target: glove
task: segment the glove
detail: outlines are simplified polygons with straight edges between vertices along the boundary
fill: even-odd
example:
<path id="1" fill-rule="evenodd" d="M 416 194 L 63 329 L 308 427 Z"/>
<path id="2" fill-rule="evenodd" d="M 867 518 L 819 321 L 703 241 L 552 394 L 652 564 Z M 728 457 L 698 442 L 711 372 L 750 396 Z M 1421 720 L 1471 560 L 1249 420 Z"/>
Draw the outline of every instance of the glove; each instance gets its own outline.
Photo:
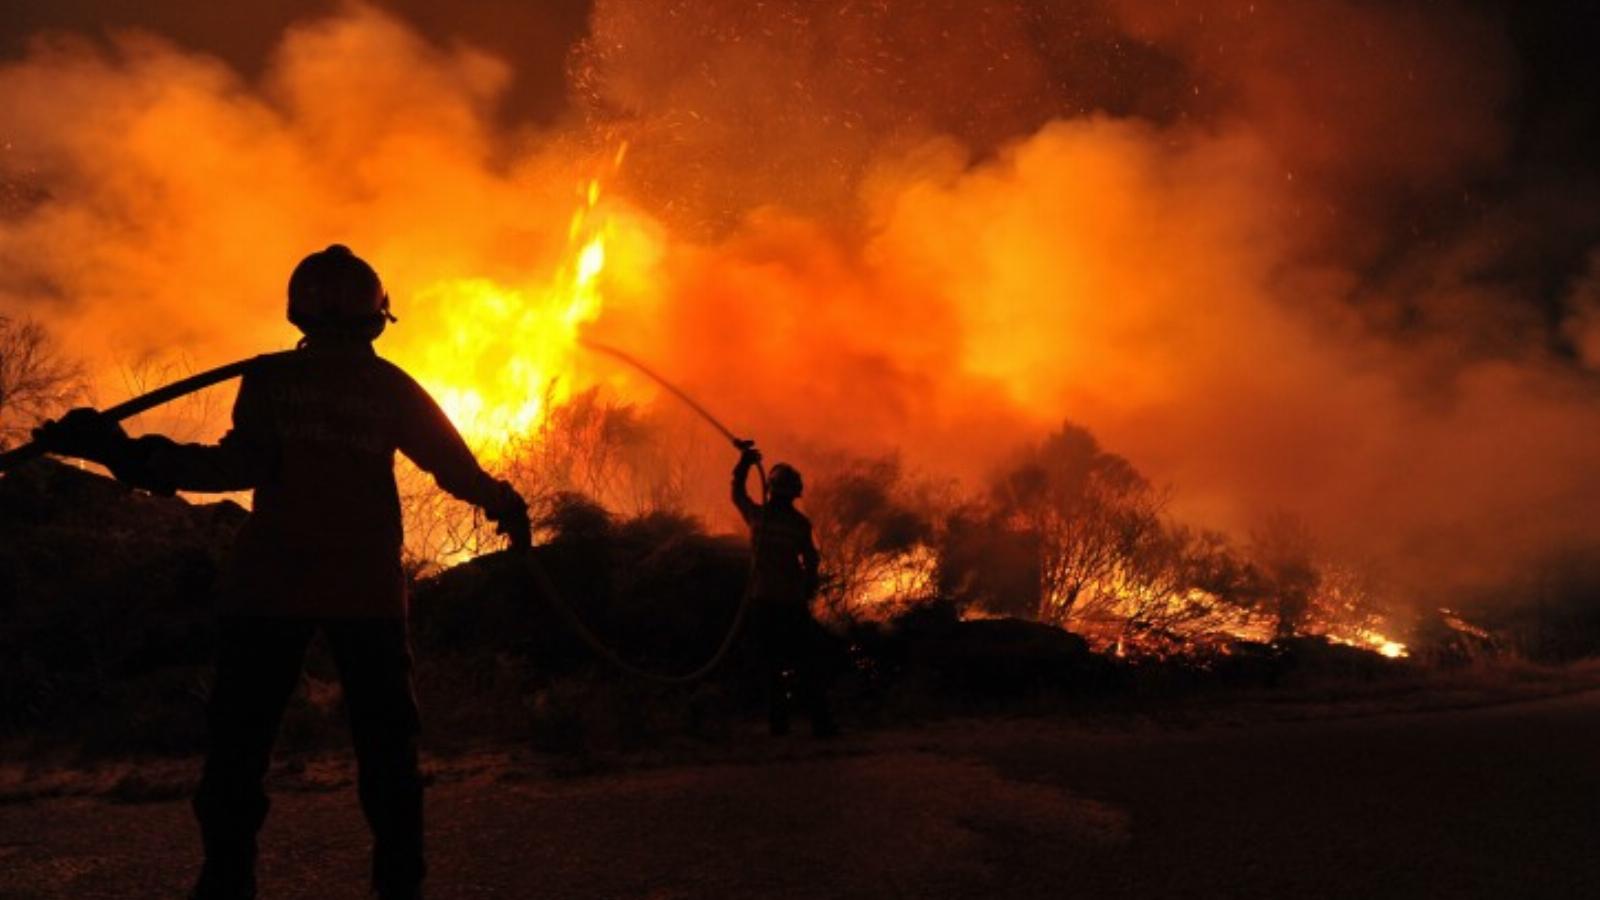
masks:
<path id="1" fill-rule="evenodd" d="M 739 462 L 740 467 L 748 467 L 761 463 L 762 455 L 751 440 L 742 440 L 734 442 L 741 451 Z"/>
<path id="2" fill-rule="evenodd" d="M 60 419 L 48 421 L 33 431 L 33 439 L 46 452 L 83 459 L 111 467 L 125 459 L 133 443 L 119 423 L 92 408 L 83 407 L 71 410 Z"/>
<path id="3" fill-rule="evenodd" d="M 500 496 L 495 499 L 492 506 L 484 508 L 485 516 L 496 524 L 498 533 L 508 538 L 509 546 L 513 549 L 526 549 L 532 546 L 531 526 L 529 521 L 527 504 L 510 484 L 502 481 L 497 483 Z"/>

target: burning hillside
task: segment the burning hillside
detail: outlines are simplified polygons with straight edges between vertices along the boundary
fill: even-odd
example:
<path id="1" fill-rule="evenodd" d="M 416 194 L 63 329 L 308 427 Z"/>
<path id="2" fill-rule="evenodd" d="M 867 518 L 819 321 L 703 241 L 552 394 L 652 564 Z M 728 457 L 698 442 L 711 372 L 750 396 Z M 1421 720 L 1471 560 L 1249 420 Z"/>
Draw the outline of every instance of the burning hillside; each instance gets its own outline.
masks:
<path id="1" fill-rule="evenodd" d="M 828 602 L 844 610 L 929 596 L 960 597 L 969 615 L 1020 612 L 1101 636 L 1108 646 L 1313 633 L 1398 656 L 1421 612 L 1600 544 L 1600 396 L 1593 379 L 1597 272 L 1571 234 L 1597 235 L 1581 189 L 1562 198 L 1534 174 L 1502 174 L 1524 151 L 1500 107 L 1516 88 L 1516 47 L 1495 16 L 1471 6 L 1133 2 L 963 4 L 655 3 L 597 0 L 584 38 L 568 47 L 559 114 L 525 120 L 509 105 L 537 65 L 433 33 L 382 7 L 358 2 L 290 24 L 258 72 L 151 32 L 41 33 L 0 69 L 0 315 L 46 324 L 108 402 L 152 369 L 211 364 L 293 343 L 281 313 L 284 278 L 301 254 L 337 240 L 354 246 L 382 272 L 399 318 L 378 349 L 419 378 L 473 441 L 535 495 L 581 490 L 628 512 L 668 508 L 733 526 L 724 495 L 729 452 L 645 377 L 581 349 L 583 335 L 631 349 L 812 478 L 811 505 L 833 567 Z M 409 509 L 419 552 L 450 560 L 478 549 L 463 512 L 418 493 Z M 218 410 L 183 407 L 141 425 L 206 438 L 226 426 Z"/>

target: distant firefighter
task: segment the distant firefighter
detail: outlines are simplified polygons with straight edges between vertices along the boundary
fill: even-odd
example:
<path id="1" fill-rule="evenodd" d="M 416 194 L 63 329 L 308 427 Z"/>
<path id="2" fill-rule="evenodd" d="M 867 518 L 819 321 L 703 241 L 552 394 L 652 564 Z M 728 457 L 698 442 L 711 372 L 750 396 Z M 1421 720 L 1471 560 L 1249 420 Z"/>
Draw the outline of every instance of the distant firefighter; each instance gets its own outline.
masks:
<path id="1" fill-rule="evenodd" d="M 749 497 L 746 485 L 749 470 L 761 460 L 761 453 L 746 443 L 733 473 L 732 499 L 752 533 L 755 552 L 751 606 L 751 628 L 768 682 L 769 721 L 772 734 L 788 734 L 791 701 L 795 699 L 810 717 L 813 733 L 821 738 L 838 734 L 827 700 L 828 638 L 811 613 L 810 604 L 818 588 L 819 555 L 813 541 L 811 521 L 793 505 L 804 491 L 800 473 L 787 463 L 778 463 L 767 473 L 767 501 L 759 505 Z"/>
<path id="2" fill-rule="evenodd" d="M 238 536 L 235 558 L 223 585 L 216 678 L 208 707 L 210 748 L 194 804 L 206 857 L 192 896 L 200 900 L 255 897 L 256 836 L 270 807 L 262 783 L 283 711 L 300 677 L 303 656 L 315 632 L 322 631 L 340 673 L 359 769 L 358 795 L 373 835 L 372 885 L 379 898 L 417 898 L 424 874 L 422 781 L 418 766 L 419 714 L 413 691 L 404 576 L 401 567 L 402 521 L 392 463 L 397 450 L 433 476 L 444 490 L 481 508 L 519 548 L 530 542 L 526 504 L 512 487 L 487 475 L 443 412 L 413 378 L 375 354 L 372 343 L 392 320 L 389 301 L 374 270 L 341 244 L 306 257 L 288 280 L 288 317 L 305 335 L 296 350 L 267 357 L 243 376 L 230 430 L 216 445 L 179 444 L 160 435 L 131 439 L 116 423 L 92 409 L 76 409 L 34 433 L 46 450 L 102 463 L 124 482 L 156 491 L 254 491 L 253 510 Z"/>

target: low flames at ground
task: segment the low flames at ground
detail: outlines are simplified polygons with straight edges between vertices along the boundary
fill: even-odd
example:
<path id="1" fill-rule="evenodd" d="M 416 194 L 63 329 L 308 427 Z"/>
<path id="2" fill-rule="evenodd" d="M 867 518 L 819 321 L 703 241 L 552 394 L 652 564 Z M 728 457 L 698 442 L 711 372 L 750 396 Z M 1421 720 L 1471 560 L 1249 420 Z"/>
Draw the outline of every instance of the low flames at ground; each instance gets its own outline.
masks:
<path id="1" fill-rule="evenodd" d="M 1530 313 L 1520 283 L 1492 281 L 1497 240 L 1474 225 L 1414 238 L 1423 224 L 1392 209 L 1454 200 L 1504 160 L 1505 43 L 1488 18 L 1307 0 L 1242 6 L 1101 0 L 1056 4 L 696 4 L 598 0 L 566 64 L 562 115 L 534 123 L 507 112 L 520 61 L 428 34 L 363 2 L 289 27 L 260 74 L 153 35 L 45 36 L 0 71 L 0 315 L 40 320 L 90 369 L 97 399 L 110 403 L 159 372 L 204 367 L 293 342 L 280 301 L 288 269 L 306 252 L 338 240 L 378 266 L 400 315 L 378 349 L 418 377 L 482 454 L 535 495 L 582 491 L 621 514 L 671 510 L 733 531 L 725 493 L 730 451 L 646 379 L 582 349 L 583 336 L 628 348 L 808 475 L 807 504 L 832 567 L 825 603 L 849 614 L 876 614 L 931 595 L 962 595 L 964 615 L 1036 615 L 1127 653 L 1306 634 L 1404 657 L 1409 619 L 1565 549 L 1600 543 L 1600 400 L 1595 383 L 1600 263 L 1578 273 L 1549 306 Z M 450 505 L 417 493 L 408 507 L 418 555 L 452 561 L 486 548 Z M 226 427 L 223 403 L 148 417 L 137 426 L 208 439 Z M 1009 568 L 1040 573 L 1027 588 L 1007 582 L 988 540 L 1022 546 Z M 1281 513 L 1312 537 L 1286 548 L 1270 534 Z"/>

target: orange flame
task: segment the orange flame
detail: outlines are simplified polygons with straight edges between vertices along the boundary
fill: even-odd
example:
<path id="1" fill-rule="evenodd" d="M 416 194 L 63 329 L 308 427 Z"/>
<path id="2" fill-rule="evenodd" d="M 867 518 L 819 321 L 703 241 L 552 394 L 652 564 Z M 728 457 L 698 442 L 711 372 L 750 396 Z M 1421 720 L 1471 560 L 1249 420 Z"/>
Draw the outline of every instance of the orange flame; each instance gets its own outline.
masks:
<path id="1" fill-rule="evenodd" d="M 484 277 L 468 276 L 437 281 L 416 292 L 419 304 L 444 311 L 442 337 L 401 353 L 397 360 L 431 392 L 471 445 L 493 459 L 501 454 L 509 441 L 536 431 L 551 407 L 568 399 L 574 391 L 576 342 L 580 329 L 598 318 L 604 306 L 601 284 L 615 222 L 601 206 L 602 184 L 597 177 L 578 188 L 582 201 L 573 214 L 568 231 L 569 250 L 565 261 L 547 282 L 526 288 L 509 286 Z M 625 143 L 612 158 L 612 169 L 620 165 L 626 150 Z"/>

